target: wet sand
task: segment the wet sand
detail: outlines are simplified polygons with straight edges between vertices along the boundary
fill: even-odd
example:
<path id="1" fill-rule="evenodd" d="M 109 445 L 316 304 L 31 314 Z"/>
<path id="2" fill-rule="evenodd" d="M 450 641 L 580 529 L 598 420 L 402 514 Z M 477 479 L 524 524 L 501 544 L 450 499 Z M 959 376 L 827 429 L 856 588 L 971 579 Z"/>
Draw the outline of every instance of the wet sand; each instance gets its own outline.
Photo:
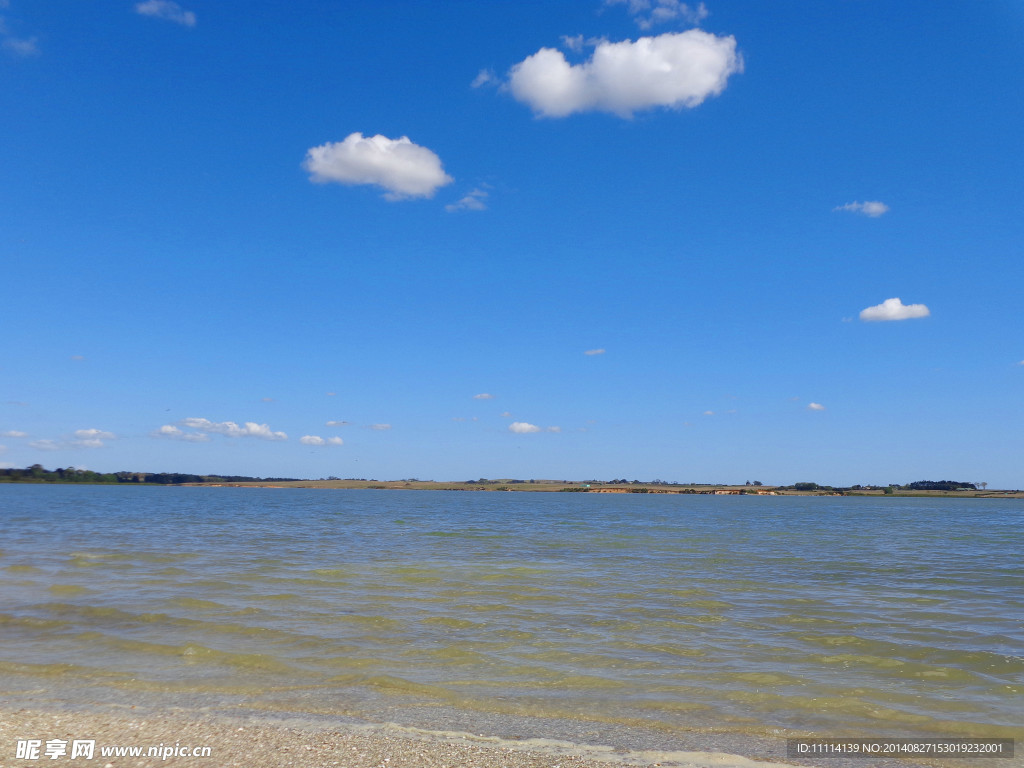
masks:
<path id="1" fill-rule="evenodd" d="M 626 752 L 612 748 L 543 740 L 512 741 L 465 733 L 424 731 L 393 725 L 345 726 L 320 728 L 238 718 L 190 718 L 183 712 L 153 712 L 124 714 L 0 709 L 0 766 L 57 765 L 142 768 L 161 765 L 203 768 L 243 766 L 258 768 L 297 766 L 304 768 L 607 768 L 611 765 L 678 768 L 785 768 L 783 763 L 755 761 L 740 756 L 707 752 Z M 143 754 L 151 747 L 210 747 L 210 756 L 128 757 L 101 757 L 101 746 L 143 747 Z M 61 757 L 51 760 L 44 753 L 46 740 L 59 739 L 68 741 L 68 752 L 74 739 L 95 739 L 96 745 L 93 759 Z M 37 739 L 43 742 L 38 759 L 16 759 L 18 740 Z"/>

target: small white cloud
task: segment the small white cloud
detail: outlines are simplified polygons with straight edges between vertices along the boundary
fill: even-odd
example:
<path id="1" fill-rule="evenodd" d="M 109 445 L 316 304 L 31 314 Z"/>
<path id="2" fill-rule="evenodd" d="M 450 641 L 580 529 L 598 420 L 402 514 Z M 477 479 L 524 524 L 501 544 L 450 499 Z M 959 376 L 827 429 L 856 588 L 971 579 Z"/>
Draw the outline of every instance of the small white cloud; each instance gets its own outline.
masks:
<path id="1" fill-rule="evenodd" d="M 823 411 L 827 409 L 824 405 L 814 402 L 810 402 L 807 407 L 808 410 L 817 411 Z"/>
<path id="2" fill-rule="evenodd" d="M 29 442 L 29 446 L 35 449 L 40 450 L 51 451 L 60 450 L 63 446 L 51 439 L 42 439 Z"/>
<path id="3" fill-rule="evenodd" d="M 703 412 L 703 415 L 707 416 L 711 416 L 715 415 L 715 412 L 711 410 L 707 410 Z"/>
<path id="4" fill-rule="evenodd" d="M 507 427 L 512 433 L 523 434 L 536 433 L 542 431 L 541 427 L 524 422 L 514 422 Z"/>
<path id="5" fill-rule="evenodd" d="M 336 396 L 336 392 L 327 392 L 326 395 L 329 396 Z"/>
<path id="6" fill-rule="evenodd" d="M 557 426 L 550 426 L 545 429 L 549 432 L 556 433 L 561 433 L 562 431 L 561 427 Z"/>
<path id="7" fill-rule="evenodd" d="M 178 3 L 171 0 L 147 0 L 138 3 L 134 6 L 137 14 L 165 20 L 189 27 L 194 27 L 196 23 L 196 16 L 193 12 L 184 10 Z"/>
<path id="8" fill-rule="evenodd" d="M 513 416 L 510 411 L 506 411 L 501 414 L 501 417 L 506 418 L 512 418 Z"/>
<path id="9" fill-rule="evenodd" d="M 308 435 L 300 437 L 299 442 L 305 445 L 322 446 L 327 444 L 327 442 L 324 438 L 317 436 Z"/>
<path id="10" fill-rule="evenodd" d="M 386 431 L 392 429 L 392 425 L 385 423 L 378 424 L 372 424 L 369 428 L 376 431 Z"/>
<path id="11" fill-rule="evenodd" d="M 28 436 L 28 433 L 22 431 L 16 430 L 8 430 L 6 431 L 0 432 L 0 437 L 13 438 L 23 438 Z"/>
<path id="12" fill-rule="evenodd" d="M 187 433 L 173 425 L 164 425 L 150 434 L 154 437 L 165 438 L 180 440 L 188 442 L 205 442 L 209 441 L 208 435 L 201 433 Z"/>
<path id="13" fill-rule="evenodd" d="M 31 57 L 39 54 L 38 41 L 38 37 L 22 38 L 16 37 L 10 33 L 3 19 L 0 17 L 0 48 L 18 57 Z M 0 8 L 6 8 L 7 6 L 3 4 Z"/>
<path id="14" fill-rule="evenodd" d="M 477 75 L 471 83 L 470 86 L 475 89 L 488 85 L 495 85 L 499 84 L 499 80 L 493 71 L 489 69 L 482 69 Z"/>
<path id="15" fill-rule="evenodd" d="M 587 350 L 583 354 L 590 356 L 598 355 L 602 355 L 606 353 L 606 349 L 602 348 Z"/>
<path id="16" fill-rule="evenodd" d="M 629 13 L 633 16 L 635 21 L 640 28 L 646 30 L 659 23 L 666 23 L 678 20 L 687 23 L 696 25 L 708 16 L 709 12 L 703 2 L 695 7 L 691 7 L 680 0 L 606 0 L 607 5 L 627 4 Z"/>
<path id="17" fill-rule="evenodd" d="M 584 35 L 580 34 L 575 36 L 571 36 L 563 35 L 561 38 L 563 46 L 567 49 L 577 53 L 582 51 L 585 43 Z"/>
<path id="18" fill-rule="evenodd" d="M 343 439 L 339 437 L 331 437 L 327 439 L 327 444 L 337 446 L 342 446 L 344 443 Z"/>
<path id="19" fill-rule="evenodd" d="M 82 355 L 74 355 L 69 359 L 76 361 L 84 361 L 85 359 L 86 358 Z"/>
<path id="20" fill-rule="evenodd" d="M 475 188 L 462 198 L 455 203 L 449 204 L 444 207 L 447 212 L 455 212 L 465 210 L 479 211 L 486 210 L 487 206 L 484 200 L 488 197 L 489 193 L 485 190 L 479 188 Z"/>
<path id="21" fill-rule="evenodd" d="M 333 427 L 340 427 L 344 426 L 349 425 L 350 422 L 342 420 L 334 420 L 326 422 L 326 426 Z"/>
<path id="22" fill-rule="evenodd" d="M 263 397 L 265 398 L 261 398 L 261 402 L 269 403 L 270 402 L 275 402 L 275 399 L 270 397 Z"/>
<path id="23" fill-rule="evenodd" d="M 659 107 L 678 109 L 696 107 L 709 97 L 718 95 L 725 89 L 729 76 L 742 71 L 743 63 L 732 36 L 720 37 L 694 28 L 688 31 L 613 43 L 606 40 L 597 41 L 592 56 L 582 64 L 570 65 L 562 51 L 544 47 L 509 70 L 508 87 L 514 97 L 527 105 L 540 117 L 564 117 L 577 112 L 602 111 L 628 118 L 636 111 Z"/>
<path id="24" fill-rule="evenodd" d="M 835 207 L 832 211 L 846 211 L 860 213 L 869 217 L 876 218 L 881 216 L 890 210 L 889 206 L 879 201 L 867 201 L 863 202 L 854 202 Z"/>
<path id="25" fill-rule="evenodd" d="M 94 429 L 81 429 L 74 432 L 75 437 L 80 440 L 93 440 L 116 439 L 116 435 L 112 433 L 93 428 Z"/>
<path id="26" fill-rule="evenodd" d="M 878 305 L 869 307 L 861 311 L 859 315 L 861 321 L 869 322 L 884 321 L 894 321 L 927 317 L 931 314 L 927 306 L 923 304 L 904 305 L 900 298 L 891 298 Z"/>
<path id="27" fill-rule="evenodd" d="M 485 393 L 479 393 L 481 394 L 474 395 L 472 399 L 483 400 L 489 400 L 494 399 L 495 396 L 493 394 Z"/>
<path id="28" fill-rule="evenodd" d="M 437 189 L 454 181 L 443 170 L 440 158 L 431 150 L 413 143 L 406 137 L 391 139 L 381 135 L 366 138 L 356 131 L 340 142 L 328 143 L 309 149 L 302 167 L 310 173 L 310 180 L 317 183 L 337 182 L 346 185 L 375 185 L 386 190 L 384 197 L 392 201 L 418 197 L 431 198 Z"/>
<path id="29" fill-rule="evenodd" d="M 286 433 L 272 431 L 268 425 L 251 422 L 246 422 L 241 426 L 234 422 L 213 422 L 204 418 L 189 417 L 180 422 L 183 426 L 204 432 L 219 434 L 230 437 L 252 437 L 274 441 L 287 440 Z"/>

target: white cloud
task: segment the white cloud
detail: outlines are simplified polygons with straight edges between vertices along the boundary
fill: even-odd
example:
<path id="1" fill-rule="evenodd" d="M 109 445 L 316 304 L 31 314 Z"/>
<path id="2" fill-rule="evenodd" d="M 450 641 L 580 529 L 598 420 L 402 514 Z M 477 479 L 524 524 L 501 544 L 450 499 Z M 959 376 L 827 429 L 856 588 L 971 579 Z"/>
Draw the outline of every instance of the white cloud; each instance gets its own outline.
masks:
<path id="1" fill-rule="evenodd" d="M 471 83 L 470 86 L 475 89 L 487 85 L 498 84 L 499 81 L 492 69 L 482 69 L 477 75 Z"/>
<path id="2" fill-rule="evenodd" d="M 550 426 L 545 429 L 549 432 L 556 433 L 561 433 L 562 429 L 558 426 Z"/>
<path id="3" fill-rule="evenodd" d="M 18 38 L 11 36 L 5 36 L 0 43 L 0 47 L 13 54 L 20 57 L 28 57 L 40 54 L 37 37 L 23 38 Z"/>
<path id="4" fill-rule="evenodd" d="M 904 305 L 899 298 L 891 298 L 886 300 L 881 304 L 869 307 L 861 311 L 859 315 L 860 319 L 867 322 L 878 321 L 894 321 L 927 317 L 931 314 L 926 304 L 918 304 Z"/>
<path id="5" fill-rule="evenodd" d="M 810 402 L 807 407 L 808 410 L 817 411 L 823 411 L 827 409 L 824 405 L 814 402 Z"/>
<path id="6" fill-rule="evenodd" d="M 505 411 L 500 415 L 504 418 L 512 418 L 513 416 L 510 411 Z"/>
<path id="7" fill-rule="evenodd" d="M 205 442 L 209 441 L 208 435 L 201 433 L 187 433 L 173 425 L 164 425 L 150 434 L 155 437 L 175 439 L 190 442 Z"/>
<path id="8" fill-rule="evenodd" d="M 8 430 L 0 433 L 0 437 L 15 438 L 23 438 L 29 436 L 26 432 L 15 430 Z"/>
<path id="9" fill-rule="evenodd" d="M 391 424 L 383 423 L 378 424 L 372 424 L 369 428 L 376 431 L 386 431 L 392 429 Z"/>
<path id="10" fill-rule="evenodd" d="M 81 429 L 74 432 L 75 437 L 80 440 L 91 440 L 116 439 L 116 435 L 112 433 L 93 428 L 94 429 Z"/>
<path id="11" fill-rule="evenodd" d="M 680 0 L 606 0 L 607 5 L 628 4 L 628 10 L 640 28 L 646 30 L 659 23 L 665 23 L 678 20 L 691 24 L 698 24 L 710 14 L 702 1 L 697 7 L 691 7 Z"/>
<path id="12" fill-rule="evenodd" d="M 487 204 L 483 201 L 490 195 L 487 191 L 479 188 L 475 188 L 465 196 L 456 202 L 445 206 L 446 212 L 454 212 L 464 210 L 482 211 L 487 209 Z"/>
<path id="13" fill-rule="evenodd" d="M 333 427 L 340 427 L 348 425 L 351 422 L 340 420 L 326 421 L 326 426 Z"/>
<path id="14" fill-rule="evenodd" d="M 711 410 L 707 410 L 703 412 L 703 415 L 707 416 L 711 416 L 715 415 L 715 412 Z"/>
<path id="15" fill-rule="evenodd" d="M 194 27 L 196 23 L 196 16 L 194 12 L 184 10 L 178 3 L 171 0 L 147 0 L 136 3 L 135 10 L 138 14 L 170 21 L 188 27 Z"/>
<path id="16" fill-rule="evenodd" d="M 63 447 L 55 441 L 50 439 L 39 439 L 41 440 L 30 441 L 29 446 L 35 449 L 40 450 L 52 451 L 59 450 Z"/>
<path id="17" fill-rule="evenodd" d="M 697 106 L 707 98 L 723 91 L 730 75 L 742 71 L 743 65 L 732 36 L 721 37 L 696 29 L 613 43 L 606 40 L 598 41 L 591 58 L 581 64 L 571 66 L 561 51 L 544 47 L 510 69 L 508 86 L 515 98 L 529 105 L 539 117 L 564 117 L 576 112 L 595 111 L 610 112 L 628 119 L 636 111 L 660 106 L 676 109 Z"/>
<path id="18" fill-rule="evenodd" d="M 319 436 L 306 435 L 300 438 L 299 442 L 305 445 L 318 446 L 327 446 L 325 445 L 339 446 L 343 445 L 343 440 L 338 437 L 333 437 L 325 439 Z"/>
<path id="19" fill-rule="evenodd" d="M 440 158 L 431 150 L 413 143 L 405 136 L 394 140 L 381 135 L 365 138 L 360 132 L 350 134 L 342 142 L 328 143 L 309 149 L 302 167 L 311 174 L 310 180 L 317 183 L 335 182 L 347 185 L 375 185 L 386 190 L 384 197 L 391 201 L 417 197 L 431 198 L 437 189 L 453 181 L 443 170 Z"/>
<path id="20" fill-rule="evenodd" d="M 34 37 L 28 38 L 18 38 L 11 33 L 3 17 L 0 17 L 0 48 L 1 48 L 16 56 L 23 57 L 38 55 L 40 51 L 37 44 L 38 38 Z M 0 9 L 4 9 L 10 7 L 6 1 L 0 4 Z"/>
<path id="21" fill-rule="evenodd" d="M 581 34 L 574 36 L 563 35 L 561 38 L 563 45 L 567 49 L 577 53 L 582 51 L 585 43 L 584 36 Z"/>
<path id="22" fill-rule="evenodd" d="M 536 433 L 541 431 L 541 427 L 524 422 L 514 422 L 507 427 L 512 433 L 523 434 Z"/>
<path id="23" fill-rule="evenodd" d="M 483 400 L 489 400 L 494 399 L 494 395 L 487 393 L 479 393 L 481 394 L 474 395 L 472 399 Z"/>
<path id="24" fill-rule="evenodd" d="M 606 350 L 603 348 L 598 348 L 596 349 L 586 350 L 583 354 L 590 356 L 598 355 L 602 355 L 606 353 Z"/>
<path id="25" fill-rule="evenodd" d="M 879 201 L 867 201 L 863 202 L 854 202 L 833 208 L 833 211 L 846 211 L 860 213 L 869 217 L 876 218 L 881 216 L 890 210 L 889 206 Z"/>
<path id="26" fill-rule="evenodd" d="M 189 417 L 179 422 L 184 426 L 204 432 L 219 434 L 231 437 L 254 437 L 269 440 L 286 440 L 287 436 L 284 432 L 273 432 L 268 425 L 251 422 L 246 422 L 241 426 L 234 422 L 229 421 L 216 423 L 204 418 Z"/>

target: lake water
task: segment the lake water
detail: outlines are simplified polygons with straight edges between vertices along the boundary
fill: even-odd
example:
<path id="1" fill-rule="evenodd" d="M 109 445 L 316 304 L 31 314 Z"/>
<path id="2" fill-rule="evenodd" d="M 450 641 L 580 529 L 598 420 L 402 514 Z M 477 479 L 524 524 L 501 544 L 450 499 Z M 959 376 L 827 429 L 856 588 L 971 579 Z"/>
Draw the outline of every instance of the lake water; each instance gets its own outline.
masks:
<path id="1" fill-rule="evenodd" d="M 1021 737 L 1024 709 L 1024 501 L 898 499 L 115 487 L 0 486 L 0 697 L 15 703 L 144 702 L 218 709 L 236 708 L 303 717 L 392 719 L 424 727 L 456 725 L 517 735 L 648 740 L 655 733 L 671 745 L 696 734 L 761 737 L 784 735 Z"/>

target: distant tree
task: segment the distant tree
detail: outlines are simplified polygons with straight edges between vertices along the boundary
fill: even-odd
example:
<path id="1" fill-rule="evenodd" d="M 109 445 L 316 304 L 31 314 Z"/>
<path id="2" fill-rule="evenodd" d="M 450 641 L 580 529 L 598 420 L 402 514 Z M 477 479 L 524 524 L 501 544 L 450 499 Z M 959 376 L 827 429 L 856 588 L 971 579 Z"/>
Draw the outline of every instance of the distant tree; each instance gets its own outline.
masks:
<path id="1" fill-rule="evenodd" d="M 760 481 L 753 481 L 752 485 L 755 486 L 759 487 L 763 485 L 764 484 Z"/>
<path id="2" fill-rule="evenodd" d="M 794 489 L 798 491 L 811 491 L 816 490 L 820 487 L 817 483 L 809 482 L 794 483 Z"/>

